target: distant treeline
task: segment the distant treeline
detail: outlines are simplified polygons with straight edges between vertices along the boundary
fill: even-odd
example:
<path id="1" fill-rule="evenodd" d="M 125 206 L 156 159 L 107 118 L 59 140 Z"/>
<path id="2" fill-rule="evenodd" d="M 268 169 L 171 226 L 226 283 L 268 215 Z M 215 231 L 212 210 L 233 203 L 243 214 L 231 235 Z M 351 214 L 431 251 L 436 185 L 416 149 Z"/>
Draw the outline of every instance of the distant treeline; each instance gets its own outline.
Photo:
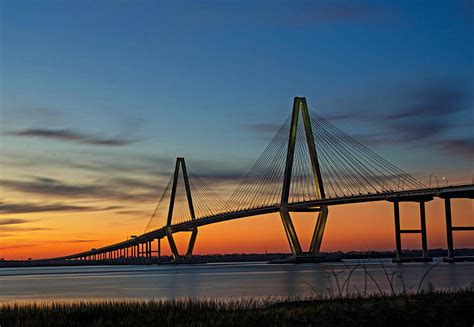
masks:
<path id="1" fill-rule="evenodd" d="M 118 265 L 147 264 L 164 264 L 171 263 L 171 257 L 167 256 L 163 256 L 159 258 L 154 257 L 150 258 L 124 258 L 93 261 L 65 261 L 29 260 L 0 260 L 0 268 L 5 267 L 53 266 L 95 265 L 102 264 Z M 183 263 L 204 263 L 227 262 L 246 262 L 269 261 L 283 259 L 291 256 L 291 253 L 272 253 L 262 254 L 260 253 L 246 254 L 235 253 L 237 254 L 221 254 L 199 255 L 193 255 L 192 259 L 180 261 Z M 372 259 L 395 258 L 395 251 L 356 251 L 344 252 L 340 251 L 338 252 L 324 252 L 320 254 L 329 259 Z M 428 251 L 428 255 L 432 257 L 443 257 L 447 256 L 447 249 L 432 249 Z M 474 249 L 470 248 L 456 249 L 456 256 L 474 256 Z M 421 250 L 403 250 L 404 257 L 420 257 L 422 254 Z"/>

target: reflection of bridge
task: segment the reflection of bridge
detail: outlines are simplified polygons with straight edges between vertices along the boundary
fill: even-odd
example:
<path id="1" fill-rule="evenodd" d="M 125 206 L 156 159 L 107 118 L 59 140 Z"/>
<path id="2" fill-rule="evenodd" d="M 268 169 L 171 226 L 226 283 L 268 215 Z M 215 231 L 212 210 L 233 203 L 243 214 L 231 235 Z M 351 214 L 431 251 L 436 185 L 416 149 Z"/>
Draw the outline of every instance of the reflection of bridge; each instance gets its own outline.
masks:
<path id="1" fill-rule="evenodd" d="M 91 260 L 96 261 L 143 257 L 151 259 L 153 252 L 160 256 L 162 238 L 167 238 L 175 261 L 181 258 L 172 234 L 185 231 L 191 233 L 185 258 L 191 257 L 199 226 L 235 219 L 279 212 L 293 255 L 298 258 L 302 257 L 306 259 L 318 257 L 328 215 L 328 207 L 334 205 L 378 201 L 389 201 L 394 203 L 396 259 L 402 262 L 401 235 L 405 233 L 416 233 L 421 235 L 423 256 L 420 260 L 428 260 L 425 215 L 425 203 L 436 197 L 443 198 L 445 202 L 448 260 L 454 260 L 453 231 L 474 231 L 474 226 L 452 227 L 451 198 L 474 198 L 474 184 L 431 188 L 424 185 L 408 174 L 387 161 L 319 116 L 308 110 L 305 98 L 296 97 L 294 101 L 292 116 L 285 122 L 257 161 L 227 201 L 222 200 L 198 175 L 188 174 L 184 158 L 177 158 L 175 170 L 152 216 L 144 234 L 123 242 L 85 252 L 57 258 L 50 260 Z M 303 251 L 289 212 L 317 212 L 317 220 L 308 252 Z M 418 202 L 420 206 L 420 229 L 400 230 L 399 202 Z M 157 239 L 157 251 L 152 251 L 152 244 Z"/>

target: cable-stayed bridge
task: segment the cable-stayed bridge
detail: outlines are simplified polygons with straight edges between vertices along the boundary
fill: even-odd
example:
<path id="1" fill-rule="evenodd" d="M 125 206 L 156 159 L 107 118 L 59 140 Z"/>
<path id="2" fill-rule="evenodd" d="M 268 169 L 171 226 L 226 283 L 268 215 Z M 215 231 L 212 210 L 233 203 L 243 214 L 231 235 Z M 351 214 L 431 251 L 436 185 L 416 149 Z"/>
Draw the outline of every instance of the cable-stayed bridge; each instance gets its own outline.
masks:
<path id="1" fill-rule="evenodd" d="M 389 162 L 320 116 L 308 109 L 305 98 L 295 97 L 292 114 L 284 123 L 236 189 L 227 200 L 222 199 L 211 185 L 195 174 L 188 172 L 184 158 L 177 158 L 175 170 L 161 196 L 143 234 L 126 241 L 84 252 L 47 260 L 81 260 L 92 261 L 117 260 L 133 258 L 151 258 L 155 252 L 161 256 L 161 239 L 168 239 L 174 261 L 191 257 L 200 226 L 241 218 L 270 213 L 279 213 L 294 258 L 309 259 L 321 259 L 319 254 L 330 206 L 344 204 L 379 201 L 389 201 L 393 203 L 395 228 L 396 260 L 403 261 L 401 235 L 407 233 L 421 235 L 423 257 L 418 260 L 428 260 L 425 213 L 425 203 L 436 197 L 443 198 L 445 202 L 446 234 L 449 261 L 455 261 L 453 231 L 474 231 L 474 226 L 453 226 L 451 214 L 451 198 L 474 198 L 474 184 L 439 187 L 426 186 L 409 174 Z M 302 248 L 292 221 L 291 212 L 314 212 L 317 219 L 309 249 Z M 417 202 L 420 206 L 420 228 L 407 230 L 400 229 L 400 202 Z M 186 254 L 180 255 L 172 235 L 179 232 L 191 232 Z M 157 239 L 157 251 L 152 251 L 152 244 Z"/>

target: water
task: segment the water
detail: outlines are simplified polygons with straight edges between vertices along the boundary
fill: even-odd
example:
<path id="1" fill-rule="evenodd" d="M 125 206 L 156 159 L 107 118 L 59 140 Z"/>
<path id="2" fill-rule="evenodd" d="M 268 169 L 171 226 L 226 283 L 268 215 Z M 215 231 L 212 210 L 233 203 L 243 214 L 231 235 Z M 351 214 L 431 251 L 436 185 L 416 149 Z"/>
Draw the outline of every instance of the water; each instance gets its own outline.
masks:
<path id="1" fill-rule="evenodd" d="M 431 267 L 432 263 L 409 263 L 401 265 L 393 264 L 388 260 L 383 261 L 383 267 L 378 259 L 363 261 L 349 260 L 341 263 L 309 264 L 297 264 L 237 263 L 148 266 L 101 266 L 6 268 L 0 270 L 0 301 L 24 301 L 122 299 L 214 298 L 227 299 L 255 297 L 261 298 L 276 297 L 301 297 L 319 294 L 338 294 L 338 287 L 334 275 L 340 272 L 339 277 L 340 287 L 357 263 L 363 262 L 367 272 L 359 265 L 352 273 L 348 290 L 351 292 L 368 290 L 378 292 L 378 288 L 370 276 L 375 280 L 381 289 L 389 291 L 390 287 L 383 268 L 389 273 L 396 272 L 402 275 L 406 289 L 416 290 L 423 275 Z M 427 276 L 423 284 L 425 289 L 430 282 L 437 289 L 444 289 L 468 287 L 474 285 L 474 263 L 439 263 Z M 399 290 L 403 289 L 402 279 L 394 276 L 394 287 Z"/>

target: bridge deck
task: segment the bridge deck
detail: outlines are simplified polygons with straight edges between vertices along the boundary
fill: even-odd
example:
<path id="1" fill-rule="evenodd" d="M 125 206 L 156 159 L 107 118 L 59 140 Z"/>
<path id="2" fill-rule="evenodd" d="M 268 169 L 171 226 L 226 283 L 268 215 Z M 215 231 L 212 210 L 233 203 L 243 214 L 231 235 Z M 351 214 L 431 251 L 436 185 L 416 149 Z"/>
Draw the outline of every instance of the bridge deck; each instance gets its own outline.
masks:
<path id="1" fill-rule="evenodd" d="M 332 206 L 337 205 L 381 201 L 413 201 L 417 202 L 424 201 L 431 201 L 434 197 L 445 198 L 474 198 L 474 184 L 431 188 L 415 190 L 399 191 L 371 194 L 363 194 L 359 195 L 325 199 L 306 202 L 294 203 L 288 205 L 290 211 L 311 211 L 320 206 Z M 61 257 L 46 259 L 44 260 L 65 260 L 78 258 L 126 248 L 166 236 L 166 229 L 169 228 L 174 232 L 185 231 L 198 227 L 220 222 L 247 217 L 277 212 L 280 210 L 280 205 L 275 205 L 266 207 L 254 208 L 242 211 L 221 213 L 214 215 L 200 218 L 158 229 L 141 235 L 135 238 L 93 250 Z"/>

